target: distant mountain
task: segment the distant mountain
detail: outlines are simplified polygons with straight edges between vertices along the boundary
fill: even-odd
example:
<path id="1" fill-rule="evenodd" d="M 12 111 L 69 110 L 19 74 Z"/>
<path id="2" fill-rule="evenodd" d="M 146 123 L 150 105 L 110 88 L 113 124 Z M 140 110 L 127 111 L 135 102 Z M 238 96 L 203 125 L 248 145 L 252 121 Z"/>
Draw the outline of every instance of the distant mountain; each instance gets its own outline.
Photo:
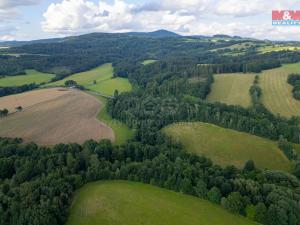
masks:
<path id="1" fill-rule="evenodd" d="M 156 38 L 175 37 L 180 37 L 180 35 L 173 32 L 172 32 L 165 30 L 161 29 L 163 30 L 159 30 L 151 32 L 132 32 L 126 33 L 133 36 L 149 37 Z"/>
<path id="2" fill-rule="evenodd" d="M 223 34 L 217 34 L 212 36 L 215 38 L 233 38 L 231 36 Z"/>
<path id="3" fill-rule="evenodd" d="M 64 39 L 60 38 L 52 38 L 50 39 L 44 39 L 28 41 L 8 41 L 0 42 L 0 46 L 3 47 L 16 47 L 24 45 L 35 44 L 53 43 L 57 43 L 62 41 Z"/>

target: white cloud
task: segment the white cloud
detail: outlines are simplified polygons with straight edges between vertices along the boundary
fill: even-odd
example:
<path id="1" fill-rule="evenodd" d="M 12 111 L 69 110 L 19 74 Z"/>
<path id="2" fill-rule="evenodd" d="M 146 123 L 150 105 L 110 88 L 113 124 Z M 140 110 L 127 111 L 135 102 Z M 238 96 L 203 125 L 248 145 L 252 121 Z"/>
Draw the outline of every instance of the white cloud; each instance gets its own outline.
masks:
<path id="1" fill-rule="evenodd" d="M 294 7 L 298 4 L 296 0 L 275 0 L 271 2 L 268 0 L 254 0 L 250 1 L 246 0 L 166 0 L 160 1 L 154 0 L 145 4 L 130 4 L 123 0 L 115 0 L 110 4 L 105 1 L 99 0 L 97 4 L 90 0 L 62 0 L 61 2 L 50 5 L 44 14 L 44 19 L 42 25 L 43 30 L 50 33 L 63 34 L 78 34 L 96 31 L 103 32 L 149 31 L 159 29 L 167 29 L 184 34 L 190 34 L 211 35 L 220 33 L 224 34 L 274 39 L 286 39 L 292 34 L 298 34 L 297 29 L 291 28 L 280 28 L 271 26 L 271 10 L 276 9 Z"/>
<path id="2" fill-rule="evenodd" d="M 215 12 L 216 13 L 220 15 L 229 15 L 239 17 L 244 16 L 257 15 L 266 11 L 266 9 L 269 9 L 267 1 L 257 0 L 246 1 L 240 0 L 224 0 L 219 2 L 220 3 L 216 5 Z"/>
<path id="3" fill-rule="evenodd" d="M 133 17 L 130 12 L 133 6 L 119 0 L 116 0 L 112 6 L 104 2 L 99 2 L 99 4 L 94 4 L 93 2 L 84 0 L 64 0 L 60 3 L 55 4 L 53 3 L 51 4 L 43 15 L 45 20 L 42 22 L 42 26 L 43 30 L 47 32 L 58 33 L 78 33 L 96 30 L 106 31 L 119 30 L 125 30 L 133 22 Z"/>
<path id="4" fill-rule="evenodd" d="M 0 0 L 0 8 L 2 9 L 13 8 L 19 6 L 24 6 L 37 4 L 43 0 Z"/>

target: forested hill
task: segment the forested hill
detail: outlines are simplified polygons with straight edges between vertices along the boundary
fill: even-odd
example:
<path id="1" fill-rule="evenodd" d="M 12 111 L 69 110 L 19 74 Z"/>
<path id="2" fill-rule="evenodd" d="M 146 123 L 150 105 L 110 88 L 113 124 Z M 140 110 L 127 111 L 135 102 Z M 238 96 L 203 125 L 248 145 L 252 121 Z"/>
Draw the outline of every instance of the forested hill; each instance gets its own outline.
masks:
<path id="1" fill-rule="evenodd" d="M 31 68 L 43 72 L 53 73 L 57 75 L 57 80 L 73 73 L 84 71 L 92 68 L 104 63 L 111 62 L 115 65 L 123 64 L 127 67 L 133 67 L 144 59 L 157 59 L 169 63 L 176 63 L 181 62 L 185 64 L 200 65 L 211 64 L 213 65 L 211 69 L 215 72 L 237 72 L 258 71 L 279 66 L 283 62 L 288 62 L 297 61 L 300 57 L 298 52 L 288 51 L 280 51 L 263 53 L 259 52 L 259 48 L 267 44 L 267 42 L 256 40 L 243 39 L 219 36 L 208 38 L 200 37 L 183 37 L 167 31 L 162 30 L 150 33 L 125 33 L 119 34 L 95 33 L 58 39 L 40 40 L 38 41 L 22 42 L 20 47 L 18 43 L 14 43 L 11 47 L 0 50 L 0 75 L 12 75 L 23 74 L 25 69 Z M 239 46 L 238 51 L 243 54 L 236 54 L 236 47 L 232 46 Z M 122 70 L 127 70 L 130 68 L 122 68 Z"/>

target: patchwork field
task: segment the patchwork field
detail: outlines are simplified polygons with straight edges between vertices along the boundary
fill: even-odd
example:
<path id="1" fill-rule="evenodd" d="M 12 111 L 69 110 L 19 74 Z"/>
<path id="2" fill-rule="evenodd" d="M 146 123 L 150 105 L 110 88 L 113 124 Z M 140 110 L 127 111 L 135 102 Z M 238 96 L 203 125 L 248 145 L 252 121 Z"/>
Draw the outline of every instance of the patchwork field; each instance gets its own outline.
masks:
<path id="1" fill-rule="evenodd" d="M 291 165 L 289 161 L 278 147 L 276 142 L 266 139 L 245 133 L 223 128 L 210 124 L 198 122 L 193 123 L 180 123 L 171 125 L 164 128 L 163 132 L 172 137 L 174 141 L 182 143 L 186 150 L 198 154 L 203 154 L 212 159 L 213 162 L 222 166 L 233 165 L 242 168 L 247 160 L 252 159 L 257 167 L 261 169 L 275 169 L 287 171 L 291 170 Z"/>
<path id="2" fill-rule="evenodd" d="M 115 144 L 125 144 L 127 140 L 131 139 L 134 135 L 134 130 L 130 129 L 126 124 L 118 120 L 114 119 L 108 114 L 107 109 L 107 99 L 103 97 L 95 95 L 96 94 L 91 93 L 94 97 L 98 99 L 102 104 L 102 107 L 97 117 L 99 120 L 103 122 L 112 129 L 115 135 Z"/>
<path id="3" fill-rule="evenodd" d="M 245 107 L 250 106 L 251 102 L 251 98 L 249 92 L 250 87 L 253 83 L 255 76 L 255 74 L 232 73 L 234 74 L 220 74 L 214 75 L 214 82 L 212 86 L 212 90 L 206 99 L 210 102 L 220 102 L 231 105 L 239 105 Z"/>
<path id="4" fill-rule="evenodd" d="M 23 111 L 10 114 L 8 117 L 0 118 L 0 136 L 5 137 L 19 137 L 23 138 L 25 142 L 29 142 L 33 141 L 39 144 L 50 145 L 61 143 L 67 143 L 72 142 L 81 143 L 89 139 L 99 140 L 104 138 L 114 141 L 115 138 L 112 129 L 97 119 L 97 115 L 101 107 L 101 103 L 92 96 L 80 91 L 60 88 L 52 88 L 28 92 L 16 95 L 4 97 L 0 99 L 0 108 L 9 108 L 12 113 L 17 106 L 23 106 Z"/>
<path id="5" fill-rule="evenodd" d="M 275 114 L 279 114 L 283 116 L 289 117 L 294 116 L 300 116 L 300 101 L 293 98 L 292 93 L 292 86 L 287 83 L 287 78 L 290 73 L 300 73 L 300 63 L 293 64 L 286 64 L 279 68 L 268 70 L 266 70 L 261 74 L 260 85 L 263 91 L 262 100 L 263 104 L 272 112 Z"/>
<path id="6" fill-rule="evenodd" d="M 155 62 L 157 62 L 157 60 L 149 59 L 150 60 L 145 60 L 141 63 L 144 65 L 148 65 L 151 64 Z"/>
<path id="7" fill-rule="evenodd" d="M 7 76 L 3 78 L 0 78 L 0 87 L 4 87 L 19 86 L 26 84 L 34 83 L 38 84 L 46 82 L 50 82 L 50 81 L 55 75 L 52 74 L 42 73 L 35 70 L 26 70 L 26 75 L 11 76 Z"/>
<path id="8" fill-rule="evenodd" d="M 108 63 L 87 71 L 79 73 L 69 76 L 64 79 L 50 84 L 50 86 L 63 86 L 66 80 L 74 80 L 79 84 L 91 90 L 104 94 L 109 95 L 113 95 L 116 89 L 120 93 L 124 92 L 131 91 L 132 87 L 128 79 L 119 77 L 113 78 L 113 68 L 111 63 Z"/>
<path id="9" fill-rule="evenodd" d="M 255 225 L 256 223 L 237 215 L 231 214 L 220 207 L 205 200 L 145 184 L 122 181 L 110 181 L 108 182 L 100 182 L 90 183 L 86 185 L 77 192 L 70 210 L 70 215 L 66 224 L 67 225 L 163 225 L 234 225 Z"/>

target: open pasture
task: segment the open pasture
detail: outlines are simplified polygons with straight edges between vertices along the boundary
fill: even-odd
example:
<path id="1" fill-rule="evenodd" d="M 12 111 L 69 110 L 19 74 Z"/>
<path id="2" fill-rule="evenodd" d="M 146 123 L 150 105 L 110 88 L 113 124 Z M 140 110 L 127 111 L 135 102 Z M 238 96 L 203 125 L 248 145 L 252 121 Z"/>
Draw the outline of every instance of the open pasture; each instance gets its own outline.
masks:
<path id="1" fill-rule="evenodd" d="M 291 163 L 277 146 L 276 142 L 266 139 L 245 133 L 223 128 L 210 124 L 198 122 L 192 123 L 179 123 L 170 125 L 164 128 L 163 132 L 172 138 L 176 142 L 182 143 L 185 149 L 190 152 L 204 155 L 211 159 L 215 163 L 222 166 L 233 165 L 242 168 L 246 162 L 250 159 L 254 161 L 256 166 L 261 169 L 270 169 L 290 171 L 291 167 Z"/>
<path id="2" fill-rule="evenodd" d="M 55 88 L 53 89 L 46 89 L 28 92 L 27 93 L 4 97 L 0 101 L 0 108 L 13 108 L 17 105 L 23 107 L 23 111 L 13 113 L 6 117 L 0 119 L 0 136 L 5 137 L 18 137 L 23 138 L 25 142 L 34 142 L 45 145 L 53 145 L 59 143 L 68 143 L 72 142 L 81 143 L 89 139 L 99 140 L 102 139 L 109 139 L 113 141 L 115 138 L 112 129 L 97 119 L 97 114 L 102 106 L 100 102 L 92 96 L 77 90 Z"/>
<path id="3" fill-rule="evenodd" d="M 269 110 L 275 114 L 279 114 L 286 117 L 296 116 L 300 116 L 300 101 L 295 99 L 292 94 L 292 86 L 289 84 L 287 82 L 288 75 L 292 73 L 300 73 L 300 63 L 295 63 L 293 64 L 286 64 L 279 68 L 268 70 L 263 71 L 260 77 L 260 85 L 262 89 L 262 102 Z"/>
<path id="4" fill-rule="evenodd" d="M 124 92 L 131 91 L 132 87 L 128 79 L 119 77 L 113 77 L 113 68 L 111 63 L 107 63 L 90 70 L 69 76 L 64 79 L 50 84 L 52 86 L 63 86 L 66 80 L 73 80 L 88 89 L 104 94 L 109 95 L 113 95 L 116 89 L 120 93 Z"/>
<path id="5" fill-rule="evenodd" d="M 214 75 L 214 82 L 212 86 L 212 90 L 206 99 L 210 102 L 219 102 L 224 103 L 230 105 L 239 105 L 245 107 L 250 106 L 251 102 L 251 98 L 249 92 L 250 87 L 253 83 L 256 74 L 250 74 L 236 73 L 228 74 L 218 74 Z"/>
<path id="6" fill-rule="evenodd" d="M 111 181 L 103 182 L 88 183 L 76 193 L 70 210 L 70 214 L 68 219 L 66 225 L 155 225 L 235 225 L 258 225 L 258 224 L 240 216 L 229 213 L 219 206 L 202 199 L 145 184 L 122 181 Z"/>
<path id="7" fill-rule="evenodd" d="M 0 87 L 4 87 L 19 86 L 27 84 L 35 83 L 38 84 L 49 82 L 51 81 L 51 79 L 56 75 L 45 73 L 39 72 L 35 70 L 26 70 L 26 75 L 8 76 L 3 77 L 5 78 L 0 78 Z"/>

